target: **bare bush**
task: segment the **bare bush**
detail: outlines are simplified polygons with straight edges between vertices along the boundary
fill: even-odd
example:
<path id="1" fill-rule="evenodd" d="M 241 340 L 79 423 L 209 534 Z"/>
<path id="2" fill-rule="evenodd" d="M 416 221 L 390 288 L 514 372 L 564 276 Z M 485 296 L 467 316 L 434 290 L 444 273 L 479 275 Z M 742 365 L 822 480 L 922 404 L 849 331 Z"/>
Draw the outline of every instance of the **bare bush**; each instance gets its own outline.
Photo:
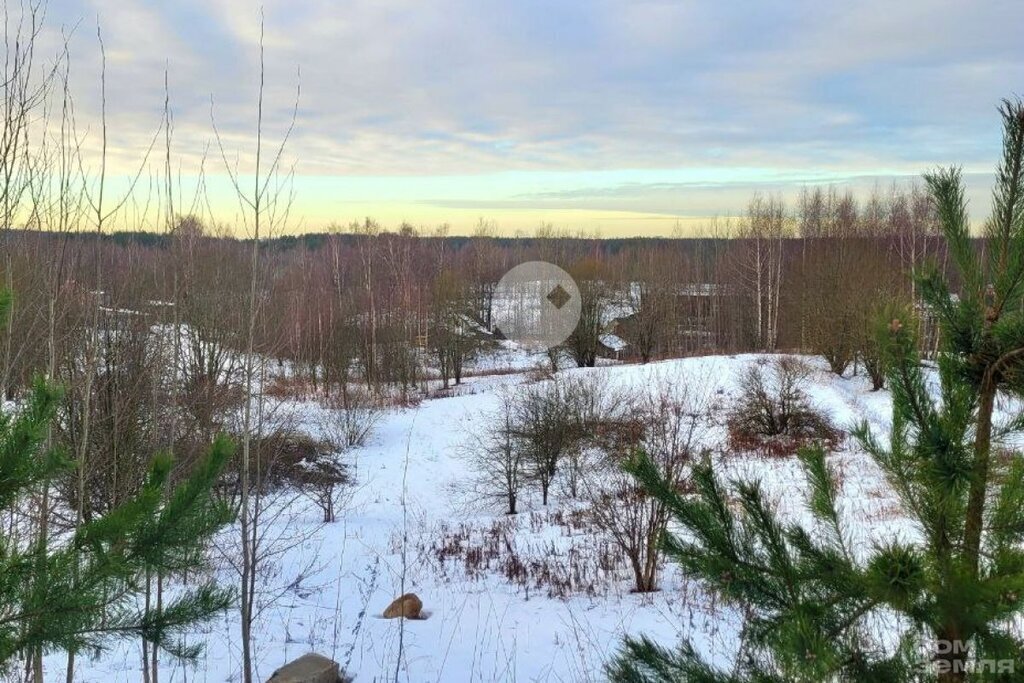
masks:
<path id="1" fill-rule="evenodd" d="M 88 352 L 83 349 L 80 362 L 67 362 L 63 376 L 71 390 L 64 397 L 59 418 L 54 424 L 54 437 L 73 453 L 89 452 L 89 466 L 78 475 L 62 479 L 61 494 L 77 509 L 81 508 L 86 519 L 108 512 L 138 493 L 145 483 L 151 460 L 166 441 L 171 417 L 168 409 L 166 359 L 161 354 L 150 326 L 132 311 L 107 311 L 100 321 L 104 334 L 96 336 L 95 361 L 86 363 Z M 86 371 L 92 374 L 89 383 L 82 380 Z M 188 474 L 180 466 L 175 478 Z"/>
<path id="2" fill-rule="evenodd" d="M 818 441 L 833 445 L 840 439 L 841 433 L 830 421 L 826 415 L 814 408 L 806 392 L 812 369 L 801 360 L 779 355 L 771 360 L 754 363 L 742 370 L 739 379 L 740 395 L 728 418 L 730 446 L 737 451 L 757 451 L 774 456 L 791 454 L 807 443 Z"/>
<path id="3" fill-rule="evenodd" d="M 671 515 L 663 503 L 652 496 L 620 467 L 624 459 L 637 449 L 644 451 L 670 484 L 680 489 L 685 488 L 692 463 L 699 453 L 711 421 L 713 395 L 707 378 L 686 383 L 668 378 L 660 378 L 651 389 L 635 396 L 628 410 L 628 419 L 615 421 L 616 428 L 601 430 L 614 436 L 604 466 L 588 477 L 588 492 L 591 503 L 590 514 L 596 526 L 606 532 L 628 561 L 634 577 L 634 588 L 638 593 L 657 590 L 659 569 L 662 555 L 660 541 Z"/>
<path id="4" fill-rule="evenodd" d="M 561 380 L 564 384 L 563 398 L 576 418 L 574 435 L 576 440 L 568 445 L 563 454 L 559 477 L 563 492 L 573 500 L 581 497 L 585 475 L 598 465 L 603 453 L 600 447 L 604 437 L 608 436 L 603 426 L 621 425 L 631 420 L 624 412 L 629 403 L 629 396 L 624 392 L 610 387 L 603 376 L 588 375 L 584 377 L 572 377 Z"/>
<path id="5" fill-rule="evenodd" d="M 325 522 L 332 522 L 336 487 L 347 483 L 349 479 L 345 466 L 336 459 L 336 451 L 330 443 L 316 439 L 305 432 L 287 427 L 281 427 L 262 435 L 253 436 L 252 467 L 260 475 L 251 479 L 251 485 L 264 493 L 287 487 L 312 497 L 324 511 Z M 226 473 L 229 477 L 236 476 L 239 463 L 233 462 Z"/>
<path id="6" fill-rule="evenodd" d="M 324 524 L 335 522 L 338 488 L 350 482 L 346 467 L 337 460 L 335 450 L 330 443 L 315 439 L 304 432 L 294 431 L 278 431 L 262 439 L 254 451 L 259 454 L 266 452 L 275 453 L 274 461 L 270 465 L 267 481 L 282 486 L 291 486 L 313 499 L 323 513 Z"/>
<path id="7" fill-rule="evenodd" d="M 384 410 L 379 399 L 363 386 L 347 384 L 341 387 L 340 390 L 324 401 L 324 406 L 331 410 L 334 419 L 326 426 L 331 441 L 340 450 L 363 446 L 383 416 Z"/>
<path id="8" fill-rule="evenodd" d="M 557 377 L 553 381 L 525 386 L 515 402 L 512 433 L 518 448 L 522 449 L 526 475 L 540 486 L 543 504 L 547 506 L 551 486 L 561 465 L 567 458 L 578 457 L 577 449 L 581 448 L 587 432 L 587 417 L 585 413 L 592 398 L 588 396 L 590 386 L 580 380 Z M 568 475 L 571 495 L 576 495 L 576 472 L 570 471 Z"/>

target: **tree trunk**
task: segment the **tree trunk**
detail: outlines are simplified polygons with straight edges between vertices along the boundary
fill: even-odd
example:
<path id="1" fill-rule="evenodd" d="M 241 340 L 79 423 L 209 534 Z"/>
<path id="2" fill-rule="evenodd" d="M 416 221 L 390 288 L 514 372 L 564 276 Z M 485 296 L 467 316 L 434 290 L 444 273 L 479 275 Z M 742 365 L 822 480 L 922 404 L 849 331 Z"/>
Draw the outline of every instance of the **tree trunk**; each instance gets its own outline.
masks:
<path id="1" fill-rule="evenodd" d="M 958 629 L 954 626 L 948 626 L 939 634 L 934 661 L 937 671 L 939 683 L 961 683 L 966 680 L 968 657 L 967 648 Z"/>
<path id="2" fill-rule="evenodd" d="M 986 374 L 980 391 L 974 450 L 974 461 L 967 508 L 964 535 L 964 551 L 963 558 L 968 570 L 975 578 L 978 574 L 981 536 L 984 519 L 984 512 L 990 457 L 992 421 L 996 391 L 995 380 Z"/>

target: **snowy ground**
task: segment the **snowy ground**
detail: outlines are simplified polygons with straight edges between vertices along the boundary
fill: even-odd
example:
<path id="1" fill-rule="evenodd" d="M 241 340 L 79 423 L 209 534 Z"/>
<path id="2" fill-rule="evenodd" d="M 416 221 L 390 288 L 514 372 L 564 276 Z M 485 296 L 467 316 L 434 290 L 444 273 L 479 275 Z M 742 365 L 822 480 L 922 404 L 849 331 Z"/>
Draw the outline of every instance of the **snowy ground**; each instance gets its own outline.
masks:
<path id="1" fill-rule="evenodd" d="M 338 659 L 358 681 L 405 681 L 601 681 L 601 668 L 626 633 L 647 633 L 667 643 L 684 634 L 715 660 L 728 661 L 735 649 L 735 618 L 670 567 L 665 569 L 662 591 L 652 595 L 631 594 L 628 570 L 608 559 L 602 539 L 574 514 L 575 502 L 556 498 L 548 510 L 529 500 L 526 512 L 510 519 L 469 499 L 467 463 L 459 451 L 468 434 L 481 428 L 482 413 L 495 404 L 497 387 L 527 381 L 525 374 L 475 377 L 457 394 L 386 414 L 367 446 L 345 453 L 357 480 L 336 523 L 322 525 L 319 509 L 306 497 L 288 496 L 272 512 L 275 526 L 268 535 L 280 550 L 262 587 L 266 604 L 255 635 L 260 681 L 282 663 L 311 650 Z M 832 458 L 841 471 L 844 500 L 864 548 L 875 538 L 915 532 L 896 512 L 876 469 L 864 454 L 846 448 Z M 639 387 L 652 386 L 658 376 L 712 383 L 727 406 L 737 371 L 756 356 L 688 358 L 643 366 L 620 366 L 570 372 L 599 374 L 604 381 Z M 886 392 L 872 393 L 863 378 L 839 379 L 822 370 L 814 376 L 812 399 L 844 428 L 864 418 L 881 433 L 888 428 L 890 400 Z M 235 614 L 231 613 L 196 638 L 206 641 L 206 653 L 195 667 L 164 663 L 161 681 L 237 681 L 240 658 Z M 804 488 L 798 466 L 791 460 L 719 458 L 719 467 L 734 476 L 761 476 L 789 513 L 803 515 L 801 498 L 793 493 Z M 125 646 L 79 664 L 76 681 L 142 681 L 138 646 Z M 410 590 L 422 597 L 429 618 L 419 621 L 384 620 L 378 616 L 393 597 Z M 318 432 L 326 416 L 317 404 L 296 402 L 286 406 L 309 432 Z M 63 654 L 47 658 L 48 677 L 63 676 Z M 509 357 L 494 365 L 525 366 L 524 359 Z M 509 568 L 513 557 L 528 566 L 518 574 Z M 721 440 L 721 427 L 714 426 L 710 438 Z M 224 540 L 223 554 L 231 555 L 231 541 Z M 223 568 L 222 577 L 231 581 L 231 569 Z"/>

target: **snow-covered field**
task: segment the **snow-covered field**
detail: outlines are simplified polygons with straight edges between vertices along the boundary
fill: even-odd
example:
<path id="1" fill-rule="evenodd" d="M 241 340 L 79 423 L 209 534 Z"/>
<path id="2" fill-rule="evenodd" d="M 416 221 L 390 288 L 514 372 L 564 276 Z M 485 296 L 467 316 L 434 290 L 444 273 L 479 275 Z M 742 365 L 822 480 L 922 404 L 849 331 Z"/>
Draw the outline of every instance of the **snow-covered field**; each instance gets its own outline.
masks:
<path id="1" fill-rule="evenodd" d="M 498 387 L 529 382 L 527 373 L 474 377 L 453 397 L 430 400 L 385 414 L 367 445 L 343 454 L 356 477 L 334 524 L 322 524 L 320 508 L 305 496 L 285 496 L 269 512 L 268 543 L 280 549 L 262 586 L 265 608 L 259 616 L 255 637 L 259 680 L 265 680 L 281 663 L 314 650 L 338 660 L 359 681 L 439 681 L 600 681 L 602 668 L 625 634 L 643 632 L 670 643 L 685 634 L 710 657 L 726 663 L 735 651 L 736 618 L 669 565 L 664 572 L 661 592 L 645 595 L 631 594 L 629 569 L 610 558 L 606 541 L 576 512 L 580 505 L 558 494 L 547 510 L 530 497 L 522 513 L 510 519 L 471 496 L 469 466 L 460 449 L 469 434 L 481 431 L 485 412 L 496 404 Z M 874 539 L 915 531 L 898 516 L 876 469 L 865 455 L 848 446 L 831 459 L 840 472 L 847 514 L 864 548 Z M 687 358 L 642 366 L 617 366 L 567 372 L 599 375 L 602 381 L 640 388 L 655 386 L 659 377 L 710 385 L 719 406 L 729 405 L 737 371 L 757 356 Z M 881 433 L 888 428 L 890 400 L 886 392 L 872 393 L 863 378 L 839 379 L 816 366 L 811 396 L 842 428 L 865 419 Z M 181 666 L 164 657 L 162 681 L 237 681 L 240 662 L 236 613 L 230 613 L 194 638 L 206 641 L 206 653 L 195 666 Z M 793 459 L 769 460 L 716 456 L 720 469 L 732 476 L 761 476 L 787 512 L 802 515 L 802 475 Z M 79 658 L 76 681 L 142 681 L 139 646 L 131 643 L 93 659 Z M 384 620 L 378 615 L 395 596 L 411 590 L 421 596 L 428 619 L 415 621 Z M 286 407 L 309 433 L 318 433 L 328 415 L 317 403 L 289 402 Z M 64 655 L 47 658 L 48 677 L 63 676 Z M 709 442 L 724 442 L 722 426 L 710 425 Z M 509 357 L 495 364 L 518 366 L 522 359 Z M 234 580 L 230 569 L 223 568 L 223 579 Z M 222 552 L 232 552 L 228 533 Z"/>

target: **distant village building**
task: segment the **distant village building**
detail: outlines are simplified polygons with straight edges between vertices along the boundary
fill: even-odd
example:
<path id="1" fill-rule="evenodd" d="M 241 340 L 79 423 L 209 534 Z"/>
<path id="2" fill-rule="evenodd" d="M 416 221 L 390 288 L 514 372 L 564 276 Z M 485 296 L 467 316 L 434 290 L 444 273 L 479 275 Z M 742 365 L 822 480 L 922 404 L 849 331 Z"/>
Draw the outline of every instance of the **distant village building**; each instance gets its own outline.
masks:
<path id="1" fill-rule="evenodd" d="M 939 335 L 940 331 L 938 317 L 932 306 L 921 300 L 914 302 L 914 312 L 918 320 L 919 328 L 918 332 L 920 351 L 923 358 L 933 359 L 937 356 L 940 340 Z M 959 295 L 954 293 L 949 295 L 954 303 L 959 302 Z"/>
<path id="2" fill-rule="evenodd" d="M 670 346 L 664 352 L 689 354 L 714 351 L 722 347 L 718 338 L 723 310 L 729 306 L 735 307 L 735 291 L 729 286 L 717 283 L 685 283 L 676 287 L 665 324 L 672 327 L 663 336 Z M 605 327 L 605 334 L 621 341 L 614 350 L 614 357 L 622 359 L 636 359 L 639 355 L 635 348 L 637 320 L 641 311 L 635 310 L 613 317 Z M 634 296 L 641 307 L 643 303 L 641 297 Z"/>

